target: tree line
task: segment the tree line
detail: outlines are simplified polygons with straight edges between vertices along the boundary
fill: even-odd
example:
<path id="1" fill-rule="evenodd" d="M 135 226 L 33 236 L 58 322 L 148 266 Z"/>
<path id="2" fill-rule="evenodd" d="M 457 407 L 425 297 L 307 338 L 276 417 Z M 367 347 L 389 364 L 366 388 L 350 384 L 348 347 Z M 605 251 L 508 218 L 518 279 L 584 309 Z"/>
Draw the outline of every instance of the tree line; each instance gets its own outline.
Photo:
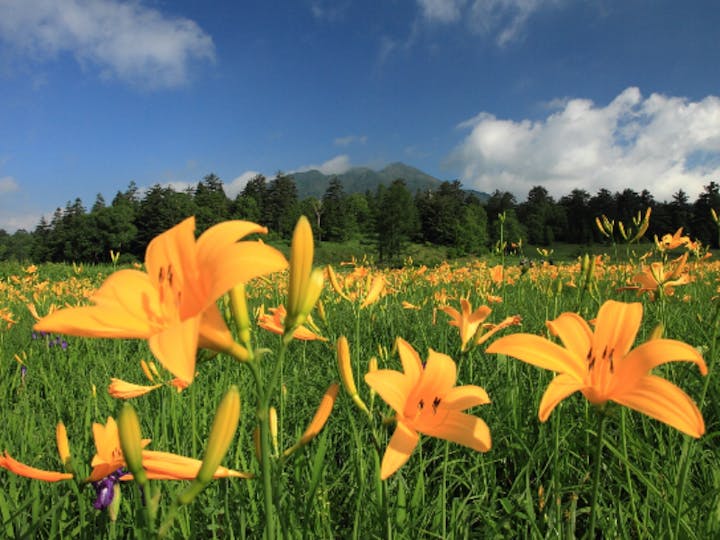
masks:
<path id="1" fill-rule="evenodd" d="M 206 175 L 195 187 L 180 191 L 157 184 L 142 193 L 133 181 L 125 191 L 118 191 L 109 205 L 99 193 L 89 212 L 78 198 L 55 211 L 51 219 L 42 218 L 34 231 L 19 230 L 11 235 L 0 228 L 0 259 L 40 262 L 107 262 L 110 250 L 121 253 L 124 260 L 142 260 L 146 246 L 152 238 L 191 215 L 195 216 L 199 233 L 216 223 L 230 219 L 245 219 L 268 226 L 271 240 L 290 238 L 296 220 L 302 213 L 310 219 L 318 241 L 342 242 L 359 237 L 373 242 L 380 262 L 395 262 L 409 242 L 447 246 L 449 257 L 483 253 L 499 243 L 501 226 L 506 242 L 545 246 L 558 242 L 588 245 L 608 241 L 596 227 L 595 217 L 602 215 L 629 225 L 638 213 L 653 208 L 647 237 L 660 236 L 683 226 L 686 233 L 712 247 L 718 248 L 718 228 L 711 218 L 711 210 L 720 210 L 720 186 L 712 180 L 693 203 L 682 189 L 674 193 L 671 201 L 657 202 L 648 190 L 637 192 L 629 188 L 615 193 L 601 187 L 594 195 L 578 188 L 556 200 L 541 186 L 531 187 L 525 201 L 518 203 L 514 195 L 497 189 L 486 201 L 463 189 L 460 181 L 442 182 L 436 189 L 410 193 L 403 179 L 397 179 L 388 186 L 379 185 L 375 191 L 347 194 L 337 176 L 331 179 L 323 196 L 299 199 L 294 177 L 279 172 L 272 180 L 257 174 L 233 200 L 227 196 L 220 178 L 213 174 Z"/>

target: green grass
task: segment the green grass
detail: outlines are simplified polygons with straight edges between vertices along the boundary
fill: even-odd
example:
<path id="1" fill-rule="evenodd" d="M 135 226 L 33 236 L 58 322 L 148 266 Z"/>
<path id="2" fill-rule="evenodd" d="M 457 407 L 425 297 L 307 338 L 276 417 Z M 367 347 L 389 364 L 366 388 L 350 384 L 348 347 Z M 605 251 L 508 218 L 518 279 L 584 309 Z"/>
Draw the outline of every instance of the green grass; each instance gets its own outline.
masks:
<path id="1" fill-rule="evenodd" d="M 429 348 L 451 355 L 459 364 L 458 384 L 478 384 L 487 390 L 493 403 L 472 410 L 490 425 L 494 447 L 486 454 L 425 436 L 407 464 L 388 480 L 380 483 L 377 468 L 393 428 L 380 422 L 391 411 L 361 383 L 360 392 L 375 414 L 372 425 L 342 390 L 322 435 L 281 464 L 276 477 L 279 527 L 288 538 L 552 538 L 582 537 L 588 529 L 597 413 L 578 393 L 565 400 L 544 424 L 537 421 L 537 406 L 552 374 L 509 358 L 485 354 L 483 348 L 460 355 L 457 329 L 450 327 L 432 296 L 443 287 L 454 298 L 469 293 L 473 307 L 483 303 L 487 273 L 474 266 L 468 274 L 448 274 L 436 286 L 410 268 L 388 275 L 392 293 L 359 313 L 327 287 L 322 297 L 328 323 L 317 321 L 329 342 L 292 342 L 283 363 L 282 380 L 286 393 L 275 393 L 272 403 L 280 413 L 280 448 L 287 448 L 303 432 L 329 383 L 339 380 L 333 343 L 341 334 L 349 338 L 356 376 L 360 378 L 372 356 L 378 356 L 380 367 L 401 368 L 391 346 L 398 335 L 409 341 L 424 359 Z M 717 458 L 720 389 L 713 370 L 717 354 L 716 266 L 694 271 L 698 278 L 661 303 L 642 298 L 645 312 L 638 342 L 645 340 L 659 321 L 665 323 L 665 335 L 702 348 L 711 373 L 704 379 L 693 366 L 677 363 L 655 370 L 684 389 L 700 406 L 708 431 L 697 442 L 654 420 L 614 405 L 608 407 L 596 527 L 608 538 L 671 538 L 711 538 L 720 535 L 720 469 Z M 48 338 L 34 339 L 24 300 L 7 292 L 13 275 L 23 276 L 19 265 L 0 265 L 0 291 L 18 323 L 0 333 L 0 419 L 0 447 L 25 464 L 51 470 L 61 470 L 54 442 L 54 427 L 60 419 L 66 423 L 79 478 L 87 477 L 94 452 L 91 425 L 117 415 L 121 404 L 106 393 L 111 376 L 143 384 L 139 361 L 152 358 L 145 341 L 67 338 L 67 350 L 49 346 Z M 224 465 L 260 474 L 252 440 L 257 395 L 249 369 L 223 355 L 200 362 L 195 382 L 181 394 L 167 387 L 132 401 L 152 448 L 201 458 L 219 399 L 231 384 L 239 385 L 243 417 Z M 32 537 L 127 538 L 137 536 L 135 513 L 141 498 L 131 482 L 122 486 L 123 496 L 117 521 L 93 509 L 94 490 L 71 482 L 47 484 L 0 471 L 0 537 Z M 182 509 L 171 530 L 170 537 L 260 538 L 265 528 L 261 480 L 214 480 L 192 505 Z M 562 270 L 559 278 L 540 272 L 534 281 L 529 271 L 501 291 L 505 301 L 493 306 L 492 322 L 517 313 L 524 317 L 521 331 L 546 335 L 545 321 L 565 311 L 577 311 L 587 319 L 596 316 L 599 300 L 638 300 L 633 293 L 616 293 L 617 279 L 609 275 L 599 282 L 596 300 L 576 289 L 556 286 L 569 275 Z M 315 262 L 337 264 L 362 247 L 319 245 Z M 272 287 L 251 285 L 251 307 L 276 305 L 284 300 Z M 269 368 L 277 359 L 279 337 L 257 328 L 253 335 L 255 346 L 273 350 L 264 360 Z M 71 266 L 40 266 L 38 281 L 63 282 L 76 276 Z M 161 482 L 160 516 L 166 515 L 179 483 Z M 80 276 L 96 286 L 112 267 L 85 267 Z M 577 256 L 572 248 L 556 250 L 558 260 L 571 261 Z M 15 355 L 26 355 L 27 374 L 23 380 Z M 415 265 L 438 256 L 419 248 Z M 402 300 L 420 306 L 419 310 L 403 310 Z M 391 352 L 379 356 L 378 346 Z M 372 433 L 379 437 L 379 454 Z"/>

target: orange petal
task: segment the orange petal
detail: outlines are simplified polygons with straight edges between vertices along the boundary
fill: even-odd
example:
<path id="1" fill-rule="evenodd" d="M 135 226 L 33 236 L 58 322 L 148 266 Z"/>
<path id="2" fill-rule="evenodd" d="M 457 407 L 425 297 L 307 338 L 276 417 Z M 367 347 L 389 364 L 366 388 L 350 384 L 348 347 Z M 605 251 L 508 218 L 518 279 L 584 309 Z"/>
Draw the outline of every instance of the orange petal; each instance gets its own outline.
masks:
<path id="1" fill-rule="evenodd" d="M 481 418 L 471 415 L 456 411 L 450 411 L 443 422 L 435 426 L 431 426 L 427 429 L 423 429 L 422 433 L 466 446 L 478 451 L 486 452 L 490 450 L 491 446 L 491 434 L 488 426 Z"/>
<path id="2" fill-rule="evenodd" d="M 485 350 L 489 353 L 498 353 L 508 355 L 530 364 L 557 372 L 570 374 L 579 380 L 583 379 L 587 369 L 586 364 L 583 357 L 579 357 L 568 350 L 544 338 L 535 335 L 522 333 L 503 337 L 495 341 Z"/>
<path id="3" fill-rule="evenodd" d="M 189 383 L 194 379 L 200 315 L 177 323 L 150 337 L 148 341 L 149 346 L 154 355 L 167 370 L 180 379 Z"/>
<path id="4" fill-rule="evenodd" d="M 398 422 L 396 429 L 391 438 L 382 460 L 380 476 L 381 480 L 385 480 L 407 462 L 419 441 L 419 435 L 408 427 L 403 422 Z"/>
<path id="5" fill-rule="evenodd" d="M 441 406 L 445 408 L 458 411 L 462 411 L 474 406 L 487 404 L 491 402 L 487 392 L 481 387 L 473 385 L 463 385 L 465 386 L 454 387 L 442 397 Z"/>
<path id="6" fill-rule="evenodd" d="M 457 377 L 457 371 L 455 362 L 448 356 L 430 349 L 425 369 L 420 378 L 417 384 L 410 394 L 406 407 L 410 407 L 414 409 L 417 406 L 418 398 L 423 398 L 425 402 L 430 403 L 437 397 L 444 397 L 451 389 L 455 384 Z M 404 413 L 406 417 L 414 416 L 416 412 L 415 410 L 410 411 L 406 410 Z"/>
<path id="7" fill-rule="evenodd" d="M 601 351 L 607 346 L 609 350 L 614 350 L 615 357 L 621 358 L 625 356 L 631 348 L 634 342 L 642 320 L 643 308 L 641 303 L 625 303 L 608 300 L 599 309 L 594 336 L 593 346 L 597 351 Z"/>
<path id="8" fill-rule="evenodd" d="M 118 271 L 109 276 L 91 299 L 96 305 L 82 307 L 62 309 L 45 317 L 35 324 L 34 329 L 39 331 L 52 332 L 88 337 L 148 338 L 156 329 L 160 323 L 158 313 L 160 312 L 157 297 L 157 292 L 150 282 L 147 275 L 142 272 L 127 269 Z"/>
<path id="9" fill-rule="evenodd" d="M 144 450 L 142 455 L 143 467 L 145 469 L 149 479 L 168 480 L 190 480 L 195 478 L 202 464 L 201 460 L 196 459 L 166 452 L 148 450 Z M 220 466 L 215 471 L 213 478 L 231 477 L 246 478 L 251 478 L 253 474 L 236 471 Z"/>
<path id="10" fill-rule="evenodd" d="M 332 383 L 326 391 L 314 416 L 300 439 L 300 444 L 306 444 L 316 436 L 324 426 L 328 419 L 333 407 L 340 386 L 336 383 Z"/>
<path id="11" fill-rule="evenodd" d="M 226 351 L 231 347 L 234 341 L 225 321 L 217 305 L 213 303 L 203 312 L 200 323 L 199 332 L 198 347 L 210 349 L 217 351 Z"/>
<path id="12" fill-rule="evenodd" d="M 209 228 L 201 234 L 196 243 L 196 251 L 198 262 L 200 266 L 207 266 L 223 256 L 225 249 L 247 235 L 257 233 L 267 234 L 267 228 L 252 222 L 240 220 L 232 220 L 219 223 Z"/>
<path id="13" fill-rule="evenodd" d="M 615 391 L 623 392 L 634 384 L 636 380 L 645 375 L 653 368 L 666 363 L 676 361 L 690 361 L 697 365 L 702 375 L 707 375 L 707 367 L 700 353 L 693 347 L 681 341 L 666 339 L 653 339 L 639 345 L 617 363 L 616 372 L 614 379 Z"/>
<path id="14" fill-rule="evenodd" d="M 383 400 L 395 410 L 398 414 L 402 414 L 409 395 L 414 385 L 412 381 L 405 375 L 397 371 L 384 369 L 365 373 L 365 379 L 366 383 L 381 396 Z"/>
<path id="15" fill-rule="evenodd" d="M 667 424 L 682 432 L 697 438 L 704 434 L 705 430 L 704 421 L 700 412 L 693 400 L 684 392 L 672 383 L 660 377 L 649 375 L 640 379 L 632 389 L 621 394 L 611 396 L 612 400 Z"/>
<path id="16" fill-rule="evenodd" d="M 147 386 L 130 383 L 116 378 L 111 378 L 111 382 L 108 388 L 108 392 L 113 398 L 120 399 L 129 399 L 144 395 L 162 386 L 161 384 L 151 385 Z"/>
<path id="17" fill-rule="evenodd" d="M 416 384 L 420 377 L 423 371 L 423 366 L 421 358 L 417 352 L 408 342 L 403 339 L 398 337 L 396 341 L 398 351 L 403 368 L 404 373 L 408 378 L 412 385 Z"/>
<path id="18" fill-rule="evenodd" d="M 554 320 L 546 323 L 551 332 L 559 337 L 562 341 L 565 347 L 577 356 L 581 358 L 586 356 L 591 346 L 593 333 L 586 321 L 576 313 L 568 312 L 562 314 Z"/>
<path id="19" fill-rule="evenodd" d="M 541 422 L 545 422 L 558 403 L 573 393 L 583 388 L 585 385 L 580 381 L 568 374 L 559 374 L 551 381 L 544 393 L 539 406 L 539 411 L 538 415 Z"/>
<path id="20" fill-rule="evenodd" d="M 63 473 L 38 469 L 19 462 L 13 459 L 6 450 L 4 456 L 0 456 L 0 467 L 4 468 L 20 476 L 48 482 L 55 482 L 74 478 L 71 473 Z"/>
<path id="21" fill-rule="evenodd" d="M 240 282 L 246 283 L 256 277 L 280 271 L 288 266 L 287 261 L 281 252 L 274 248 L 258 241 L 252 242 L 247 241 L 233 244 L 227 247 L 221 256 L 216 257 L 210 262 L 204 263 L 202 276 L 207 288 L 209 301 L 214 301 Z"/>

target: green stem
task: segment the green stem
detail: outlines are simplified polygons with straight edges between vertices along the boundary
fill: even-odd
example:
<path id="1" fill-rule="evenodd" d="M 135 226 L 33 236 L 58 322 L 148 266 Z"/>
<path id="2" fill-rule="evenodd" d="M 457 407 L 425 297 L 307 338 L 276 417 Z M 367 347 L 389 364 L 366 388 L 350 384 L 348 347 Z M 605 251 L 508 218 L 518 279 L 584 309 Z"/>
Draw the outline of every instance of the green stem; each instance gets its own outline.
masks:
<path id="1" fill-rule="evenodd" d="M 689 437 L 685 437 L 681 456 L 682 466 L 678 483 L 678 491 L 676 507 L 676 518 L 675 523 L 674 538 L 678 538 L 681 522 L 681 515 L 688 472 L 694 446 L 690 446 L 692 441 Z M 720 318 L 720 306 L 718 306 L 712 325 L 713 331 L 709 352 L 710 358 L 710 365 L 704 383 L 700 398 L 697 406 L 702 409 L 709 386 L 711 376 L 714 370 L 714 366 L 716 357 L 716 349 Z"/>
<path id="2" fill-rule="evenodd" d="M 600 480 L 601 463 L 603 440 L 603 436 L 605 421 L 605 415 L 603 410 L 598 410 L 597 443 L 595 457 L 591 505 L 590 513 L 589 538 L 591 539 L 595 538 L 595 530 Z"/>

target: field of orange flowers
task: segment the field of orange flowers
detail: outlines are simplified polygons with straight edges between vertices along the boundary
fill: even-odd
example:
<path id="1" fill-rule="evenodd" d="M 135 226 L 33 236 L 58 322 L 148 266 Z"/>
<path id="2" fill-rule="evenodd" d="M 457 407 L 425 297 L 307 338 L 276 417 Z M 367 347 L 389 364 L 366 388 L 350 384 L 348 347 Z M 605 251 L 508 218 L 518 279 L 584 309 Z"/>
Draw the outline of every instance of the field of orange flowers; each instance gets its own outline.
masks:
<path id="1" fill-rule="evenodd" d="M 633 233 L 603 217 L 597 223 L 611 242 L 606 254 L 553 264 L 549 250 L 539 250 L 534 258 L 498 253 L 460 265 L 450 262 L 431 268 L 408 262 L 402 269 L 378 269 L 362 258 L 327 267 L 314 267 L 312 233 L 306 220 L 299 221 L 288 257 L 258 239 L 264 228 L 245 222 L 225 222 L 196 237 L 192 217 L 154 239 L 142 265 L 89 267 L 6 263 L 0 267 L 0 408 L 4 425 L 0 441 L 0 535 L 9 537 L 466 538 L 556 537 L 709 538 L 720 535 L 720 466 L 717 459 L 718 407 L 716 374 L 720 268 L 708 251 L 678 230 L 656 239 L 643 238 L 649 211 Z"/>

